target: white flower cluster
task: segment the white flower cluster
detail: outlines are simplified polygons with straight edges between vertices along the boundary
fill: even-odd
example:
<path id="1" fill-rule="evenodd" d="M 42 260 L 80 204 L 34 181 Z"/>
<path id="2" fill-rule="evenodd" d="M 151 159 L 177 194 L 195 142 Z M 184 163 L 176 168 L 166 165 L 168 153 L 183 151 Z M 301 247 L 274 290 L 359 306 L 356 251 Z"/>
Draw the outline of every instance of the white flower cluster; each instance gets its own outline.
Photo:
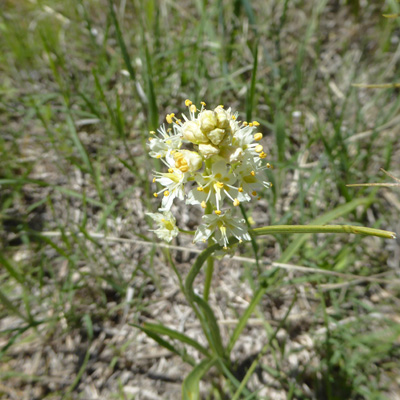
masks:
<path id="1" fill-rule="evenodd" d="M 171 241 L 179 232 L 175 227 L 175 219 L 169 211 L 175 198 L 186 200 L 186 204 L 199 205 L 204 209 L 203 224 L 198 227 L 193 242 L 204 241 L 211 237 L 223 247 L 227 249 L 229 236 L 233 235 L 240 241 L 250 239 L 245 221 L 233 215 L 232 210 L 242 202 L 247 202 L 254 198 L 259 198 L 258 191 L 271 186 L 265 179 L 264 169 L 272 167 L 263 161 L 267 156 L 259 142 L 263 137 L 262 133 L 257 132 L 258 122 L 237 122 L 237 113 L 232 113 L 231 109 L 226 109 L 221 105 L 212 110 L 207 110 L 204 101 L 200 110 L 188 99 L 185 103 L 189 110 L 189 118 L 183 114 L 183 119 L 177 119 L 174 114 L 167 115 L 168 129 L 163 124 L 158 130 L 158 135 L 153 130 L 149 139 L 150 156 L 159 159 L 166 165 L 168 172 L 156 172 L 153 181 L 159 183 L 163 188 L 153 196 L 158 197 L 162 194 L 162 205 L 159 210 L 164 214 L 149 214 L 160 226 L 155 232 L 163 240 Z"/>

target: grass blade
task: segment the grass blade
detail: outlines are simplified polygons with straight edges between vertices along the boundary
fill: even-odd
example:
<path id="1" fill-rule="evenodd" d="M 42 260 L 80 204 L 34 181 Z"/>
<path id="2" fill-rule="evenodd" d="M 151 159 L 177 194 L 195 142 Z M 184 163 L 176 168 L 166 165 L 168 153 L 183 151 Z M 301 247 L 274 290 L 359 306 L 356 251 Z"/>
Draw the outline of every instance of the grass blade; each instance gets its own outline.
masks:
<path id="1" fill-rule="evenodd" d="M 199 387 L 199 383 L 204 374 L 216 363 L 217 359 L 206 359 L 199 363 L 190 373 L 185 379 L 183 383 L 182 390 L 182 396 L 183 400 L 199 400 L 200 398 Z"/>

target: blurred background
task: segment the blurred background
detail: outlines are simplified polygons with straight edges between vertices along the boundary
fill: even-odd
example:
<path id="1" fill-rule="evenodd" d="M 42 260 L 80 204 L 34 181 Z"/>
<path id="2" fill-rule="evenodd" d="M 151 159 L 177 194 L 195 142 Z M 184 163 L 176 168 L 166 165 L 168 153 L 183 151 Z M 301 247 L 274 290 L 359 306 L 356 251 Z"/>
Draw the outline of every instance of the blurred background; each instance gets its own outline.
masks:
<path id="1" fill-rule="evenodd" d="M 252 227 L 278 224 L 349 223 L 399 232 L 400 188 L 346 187 L 353 183 L 396 183 L 380 167 L 400 178 L 399 93 L 400 56 L 400 18 L 382 16 L 400 11 L 396 0 L 234 0 L 198 1 L 174 0 L 0 0 L 0 398 L 9 399 L 180 399 L 180 385 L 191 368 L 129 324 L 155 320 L 204 342 L 199 324 L 182 296 L 170 263 L 185 275 L 201 247 L 192 244 L 190 236 L 179 235 L 171 248 L 162 247 L 149 230 L 151 222 L 145 214 L 159 208 L 151 173 L 162 166 L 147 155 L 148 132 L 165 122 L 165 114 L 187 112 L 183 102 L 188 98 L 198 105 L 204 100 L 211 109 L 220 104 L 238 111 L 242 120 L 258 120 L 273 170 L 267 174 L 274 186 L 246 209 Z M 398 241 L 340 235 L 258 237 L 257 246 L 243 245 L 235 252 L 248 260 L 224 259 L 217 263 L 210 299 L 225 339 L 257 289 L 271 273 L 271 266 L 254 263 L 254 259 L 289 264 L 285 269 L 279 269 L 233 352 L 237 379 L 241 380 L 255 356 L 271 340 L 249 385 L 256 398 L 290 399 L 400 399 L 400 372 L 400 250 Z M 199 209 L 176 203 L 177 224 L 183 229 L 196 229 L 202 216 Z M 204 398 L 215 398 L 207 376 L 201 388 Z M 390 84 L 383 88 L 355 88 L 354 84 Z M 282 327 L 278 323 L 290 311 Z"/>

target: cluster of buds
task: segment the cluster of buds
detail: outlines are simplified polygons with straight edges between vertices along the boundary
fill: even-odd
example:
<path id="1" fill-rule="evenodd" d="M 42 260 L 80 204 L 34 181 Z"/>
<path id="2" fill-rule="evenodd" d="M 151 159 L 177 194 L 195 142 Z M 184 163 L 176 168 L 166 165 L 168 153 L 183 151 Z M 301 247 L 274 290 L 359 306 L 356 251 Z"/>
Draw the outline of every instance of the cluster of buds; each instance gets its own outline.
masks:
<path id="1" fill-rule="evenodd" d="M 240 241 L 251 239 L 244 220 L 234 216 L 232 211 L 242 203 L 260 198 L 258 192 L 263 188 L 268 188 L 272 185 L 265 180 L 264 170 L 272 166 L 265 162 L 266 155 L 260 141 L 264 135 L 256 130 L 259 124 L 256 120 L 250 123 L 237 121 L 237 114 L 220 105 L 213 110 L 208 110 L 205 103 L 201 102 L 201 109 L 197 108 L 189 99 L 184 102 L 189 111 L 189 117 L 182 115 L 183 120 L 176 118 L 174 113 L 166 115 L 167 129 L 164 124 L 158 129 L 158 133 L 151 131 L 149 141 L 150 156 L 161 160 L 166 166 L 168 172 L 156 172 L 153 181 L 159 183 L 163 189 L 154 193 L 154 197 L 163 197 L 158 214 L 148 214 L 160 226 L 155 232 L 162 240 L 171 241 L 178 233 L 173 216 L 170 211 L 174 199 L 186 200 L 187 204 L 198 205 L 205 210 L 202 223 L 195 233 L 194 242 L 205 241 L 211 237 L 223 247 L 227 249 L 229 236 L 234 236 Z"/>

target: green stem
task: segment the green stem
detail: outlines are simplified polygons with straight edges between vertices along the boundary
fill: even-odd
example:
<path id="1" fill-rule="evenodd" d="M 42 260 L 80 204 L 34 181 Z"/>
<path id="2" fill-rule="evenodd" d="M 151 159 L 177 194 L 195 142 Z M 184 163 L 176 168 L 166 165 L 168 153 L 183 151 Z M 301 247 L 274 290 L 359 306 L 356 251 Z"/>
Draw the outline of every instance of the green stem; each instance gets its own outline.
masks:
<path id="1" fill-rule="evenodd" d="M 211 283 L 213 274 L 214 266 L 214 260 L 211 254 L 207 259 L 207 264 L 205 276 L 204 292 L 203 297 L 206 302 L 208 302 Z M 210 202 L 208 202 L 206 206 L 205 212 L 206 216 L 207 214 L 211 214 L 213 212 L 213 208 Z M 213 243 L 212 239 L 210 237 L 208 240 L 208 246 L 210 247 Z"/>
<path id="2" fill-rule="evenodd" d="M 214 269 L 214 259 L 212 255 L 210 255 L 207 259 L 207 264 L 205 276 L 204 292 L 203 297 L 206 302 L 208 302 L 210 290 L 211 283 Z M 208 243 L 210 247 L 213 243 L 211 239 L 209 239 Z"/>
<path id="3" fill-rule="evenodd" d="M 275 226 L 261 227 L 250 231 L 251 234 L 258 236 L 270 234 L 314 233 L 337 233 L 358 234 L 381 237 L 381 238 L 396 239 L 396 233 L 377 229 L 358 226 L 342 225 L 277 225 Z"/>

